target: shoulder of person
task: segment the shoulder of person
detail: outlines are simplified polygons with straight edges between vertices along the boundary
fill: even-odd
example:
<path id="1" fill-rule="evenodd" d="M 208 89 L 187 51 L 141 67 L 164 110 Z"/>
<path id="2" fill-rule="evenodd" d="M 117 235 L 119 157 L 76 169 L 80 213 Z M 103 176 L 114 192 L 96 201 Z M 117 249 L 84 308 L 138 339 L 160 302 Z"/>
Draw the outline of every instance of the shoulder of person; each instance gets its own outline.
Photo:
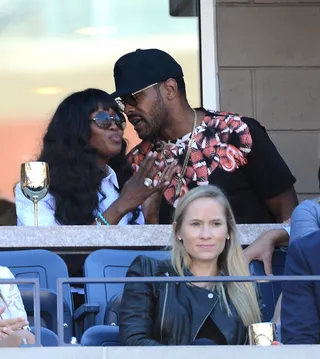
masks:
<path id="1" fill-rule="evenodd" d="M 240 116 L 238 115 L 243 123 L 244 123 L 248 126 L 249 130 L 252 134 L 253 131 L 259 130 L 257 131 L 261 130 L 265 133 L 267 133 L 267 131 L 265 127 L 257 120 L 253 118 L 244 116 Z"/>
<path id="2" fill-rule="evenodd" d="M 165 275 L 168 271 L 172 272 L 172 268 L 170 260 L 161 260 L 150 257 L 144 255 L 140 255 L 135 258 L 130 267 L 131 270 L 136 271 L 146 276 L 158 276 Z"/>
<path id="3" fill-rule="evenodd" d="M 244 116 L 237 113 L 221 111 L 206 111 L 206 115 L 211 117 L 212 118 L 222 119 L 226 122 L 229 127 L 233 127 L 235 128 L 243 126 L 244 123 L 248 129 L 250 133 L 259 130 L 264 132 L 267 133 L 267 132 L 264 126 L 260 124 L 260 122 L 253 118 Z"/>
<path id="4" fill-rule="evenodd" d="M 320 197 L 315 198 L 310 200 L 305 200 L 300 203 L 294 210 L 292 216 L 296 216 L 305 211 L 320 213 Z"/>
<path id="5" fill-rule="evenodd" d="M 310 200 L 313 204 L 314 205 L 320 205 L 320 197 L 316 197 L 316 198 Z"/>
<path id="6" fill-rule="evenodd" d="M 13 274 L 8 267 L 0 266 L 0 278 L 4 278 L 2 279 L 9 278 L 14 278 L 14 275 Z"/>
<path id="7" fill-rule="evenodd" d="M 238 120 L 240 119 L 242 121 L 249 124 L 260 124 L 258 121 L 253 118 L 246 116 L 240 114 L 235 112 L 221 111 L 219 111 L 205 110 L 207 116 L 211 116 L 213 118 L 219 117 L 220 118 L 230 119 L 234 118 Z"/>

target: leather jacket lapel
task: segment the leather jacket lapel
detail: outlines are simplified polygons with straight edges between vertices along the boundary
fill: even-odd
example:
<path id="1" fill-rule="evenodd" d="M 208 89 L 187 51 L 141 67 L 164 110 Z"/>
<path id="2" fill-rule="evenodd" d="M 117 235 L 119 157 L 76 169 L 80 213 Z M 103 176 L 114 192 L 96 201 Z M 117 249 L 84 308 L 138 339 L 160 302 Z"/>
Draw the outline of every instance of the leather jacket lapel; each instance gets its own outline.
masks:
<path id="1" fill-rule="evenodd" d="M 236 313 L 235 309 L 230 302 L 229 305 L 232 315 L 227 315 L 227 311 L 222 309 L 220 304 L 216 305 L 210 316 L 214 322 L 225 338 L 228 345 L 237 343 L 242 344 L 245 342 L 246 334 L 246 329 L 237 313 Z"/>

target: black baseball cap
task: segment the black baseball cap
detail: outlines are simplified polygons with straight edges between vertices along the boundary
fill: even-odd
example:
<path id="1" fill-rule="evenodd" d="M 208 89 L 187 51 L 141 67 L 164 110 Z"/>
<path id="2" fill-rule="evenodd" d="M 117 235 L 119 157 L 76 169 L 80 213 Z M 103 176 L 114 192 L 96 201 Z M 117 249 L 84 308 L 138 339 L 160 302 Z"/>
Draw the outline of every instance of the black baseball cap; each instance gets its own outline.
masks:
<path id="1" fill-rule="evenodd" d="M 170 78 L 183 78 L 183 72 L 181 66 L 176 62 L 174 58 L 164 51 L 157 49 L 137 49 L 136 51 L 126 54 L 117 60 L 114 67 L 114 78 L 116 90 L 115 92 L 111 94 L 114 98 L 120 97 L 129 94 L 133 93 L 153 84 L 159 82 L 164 81 Z"/>

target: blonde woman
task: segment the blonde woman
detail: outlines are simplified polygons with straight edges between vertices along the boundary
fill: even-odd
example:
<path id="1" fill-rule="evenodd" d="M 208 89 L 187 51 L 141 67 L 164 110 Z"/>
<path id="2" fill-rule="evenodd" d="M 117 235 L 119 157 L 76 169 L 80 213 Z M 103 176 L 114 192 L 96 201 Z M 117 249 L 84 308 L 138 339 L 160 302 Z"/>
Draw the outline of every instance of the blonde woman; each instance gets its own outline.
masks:
<path id="1" fill-rule="evenodd" d="M 259 307 L 254 286 L 250 283 L 229 283 L 224 285 L 216 283 L 189 283 L 127 283 L 124 290 L 120 315 L 120 340 L 122 345 L 136 346 L 163 345 L 185 345 L 201 343 L 224 345 L 238 345 L 246 343 L 247 329 L 249 324 L 261 321 Z M 128 270 L 127 277 L 156 276 L 249 276 L 248 267 L 243 257 L 243 253 L 237 237 L 235 220 L 230 206 L 225 196 L 216 186 L 200 186 L 190 191 L 180 200 L 174 216 L 172 240 L 172 261 L 160 261 L 143 256 L 137 257 Z"/>
<path id="2" fill-rule="evenodd" d="M 0 346 L 10 346 L 15 343 L 19 346 L 21 343 L 28 344 L 35 344 L 34 336 L 30 331 L 27 320 L 27 316 L 18 287 L 13 284 L 0 284 Z M 0 278 L 5 279 L 13 279 L 14 277 L 11 271 L 6 267 L 0 267 Z M 13 339 L 13 337 L 17 338 L 19 339 Z"/>

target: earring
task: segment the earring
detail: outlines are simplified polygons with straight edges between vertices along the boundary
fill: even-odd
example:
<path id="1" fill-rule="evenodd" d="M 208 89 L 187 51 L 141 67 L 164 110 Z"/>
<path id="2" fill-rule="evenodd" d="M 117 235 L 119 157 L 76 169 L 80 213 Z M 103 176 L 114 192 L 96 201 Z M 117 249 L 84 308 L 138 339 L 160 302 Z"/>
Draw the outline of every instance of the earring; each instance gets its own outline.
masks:
<path id="1" fill-rule="evenodd" d="M 181 237 L 177 237 L 178 240 L 181 241 L 182 241 L 182 238 Z"/>
<path id="2" fill-rule="evenodd" d="M 230 240 L 230 236 L 229 236 L 225 239 Z"/>

